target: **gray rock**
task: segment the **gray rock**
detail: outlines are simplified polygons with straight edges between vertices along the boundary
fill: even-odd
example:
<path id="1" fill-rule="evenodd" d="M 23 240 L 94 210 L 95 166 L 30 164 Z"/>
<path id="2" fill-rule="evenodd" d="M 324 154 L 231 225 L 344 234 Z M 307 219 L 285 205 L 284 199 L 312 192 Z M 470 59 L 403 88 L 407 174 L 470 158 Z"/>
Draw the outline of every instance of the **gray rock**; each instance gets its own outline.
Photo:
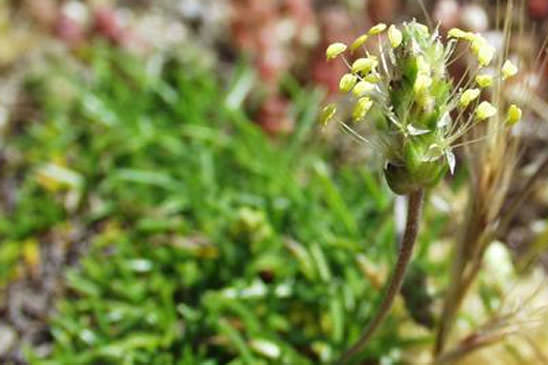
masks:
<path id="1" fill-rule="evenodd" d="M 0 357 L 5 355 L 11 350 L 15 343 L 17 338 L 16 332 L 13 328 L 2 323 L 0 323 Z"/>

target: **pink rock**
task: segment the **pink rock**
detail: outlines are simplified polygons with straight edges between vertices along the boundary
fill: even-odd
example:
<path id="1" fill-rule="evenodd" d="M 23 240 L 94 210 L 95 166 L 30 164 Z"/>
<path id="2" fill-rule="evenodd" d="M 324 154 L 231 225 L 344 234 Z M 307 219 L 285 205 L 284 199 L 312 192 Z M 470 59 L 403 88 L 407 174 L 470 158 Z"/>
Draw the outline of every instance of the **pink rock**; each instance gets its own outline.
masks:
<path id="1" fill-rule="evenodd" d="M 289 110 L 290 102 L 278 95 L 274 95 L 264 101 L 260 109 L 256 120 L 267 133 L 272 134 L 287 134 L 293 131 L 294 123 L 293 119 L 289 115 Z"/>
<path id="2" fill-rule="evenodd" d="M 82 25 L 65 15 L 61 13 L 58 17 L 54 27 L 54 32 L 56 36 L 67 44 L 71 47 L 75 47 L 81 44 L 85 39 L 85 31 Z"/>
<path id="3" fill-rule="evenodd" d="M 368 13 L 374 23 L 381 22 L 388 22 L 392 21 L 394 17 L 397 13 L 401 5 L 399 0 L 369 0 L 368 5 Z"/>
<path id="4" fill-rule="evenodd" d="M 230 22 L 231 34 L 237 46 L 243 50 L 252 53 L 257 52 L 259 47 L 258 40 L 258 33 L 266 27 L 272 27 L 275 20 L 279 15 L 277 6 L 273 1 L 269 0 L 260 1 L 244 0 L 233 0 L 232 2 Z"/>
<path id="5" fill-rule="evenodd" d="M 461 21 L 462 27 L 469 31 L 478 32 L 482 32 L 486 31 L 489 27 L 489 19 L 485 9 L 481 6 L 477 4 L 468 4 L 462 8 Z"/>
<path id="6" fill-rule="evenodd" d="M 94 15 L 94 27 L 96 32 L 111 41 L 118 44 L 122 43 L 127 36 L 126 32 L 123 28 L 117 14 L 116 13 L 115 9 L 107 7 L 100 7 L 95 10 Z"/>
<path id="7" fill-rule="evenodd" d="M 529 0 L 528 4 L 529 14 L 532 18 L 539 20 L 548 17 L 548 0 Z"/>
<path id="8" fill-rule="evenodd" d="M 299 28 L 309 25 L 314 22 L 315 18 L 314 10 L 312 4 L 311 0 L 285 0 L 285 7 L 288 14 L 294 19 L 297 24 Z"/>
<path id="9" fill-rule="evenodd" d="M 322 41 L 316 49 L 312 58 L 311 69 L 311 77 L 315 82 L 327 87 L 330 96 L 338 92 L 338 86 L 340 78 L 347 70 L 345 64 L 339 59 L 327 62 L 325 58 L 325 49 L 331 43 L 340 41 L 349 44 L 353 41 L 355 34 L 347 13 L 341 9 L 337 8 L 330 8 L 323 11 L 320 15 L 320 25 Z"/>

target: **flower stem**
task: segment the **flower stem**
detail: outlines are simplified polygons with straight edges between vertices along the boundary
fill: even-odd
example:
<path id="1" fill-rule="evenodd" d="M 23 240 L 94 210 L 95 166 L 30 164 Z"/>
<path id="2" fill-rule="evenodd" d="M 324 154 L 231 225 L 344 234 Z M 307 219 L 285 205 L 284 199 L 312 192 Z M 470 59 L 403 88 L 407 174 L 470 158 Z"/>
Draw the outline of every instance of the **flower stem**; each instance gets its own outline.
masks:
<path id="1" fill-rule="evenodd" d="M 407 268 L 411 258 L 418 231 L 424 192 L 422 188 L 408 194 L 408 208 L 406 225 L 395 268 L 378 311 L 364 330 L 358 341 L 349 349 L 348 349 L 335 364 L 344 364 L 349 360 L 364 347 L 383 321 L 391 308 L 395 299 L 401 288 Z"/>

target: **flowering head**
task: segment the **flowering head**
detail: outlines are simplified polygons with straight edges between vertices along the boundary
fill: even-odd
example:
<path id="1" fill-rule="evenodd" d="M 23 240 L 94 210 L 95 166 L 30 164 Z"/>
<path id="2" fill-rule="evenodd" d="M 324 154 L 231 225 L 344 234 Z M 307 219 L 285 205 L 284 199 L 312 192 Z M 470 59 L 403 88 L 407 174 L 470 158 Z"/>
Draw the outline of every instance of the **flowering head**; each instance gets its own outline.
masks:
<path id="1" fill-rule="evenodd" d="M 497 108 L 487 101 L 482 101 L 482 92 L 496 81 L 505 80 L 517 74 L 517 68 L 508 60 L 502 68 L 500 75 L 494 76 L 483 71 L 491 63 L 495 55 L 495 50 L 481 35 L 456 29 L 451 30 L 445 43 L 436 31 L 431 32 L 427 26 L 414 21 L 395 26 L 377 25 L 361 36 L 349 48 L 354 57 L 360 47 L 364 54 L 351 62 L 345 57 L 346 45 L 339 43 L 327 49 L 327 59 L 342 57 L 350 70 L 340 80 L 340 90 L 352 99 L 353 109 L 350 118 L 353 122 L 339 121 L 342 128 L 379 151 L 383 160 L 386 180 L 393 191 L 402 194 L 433 186 L 449 171 L 453 172 L 455 165 L 454 149 L 459 139 L 477 124 L 497 114 Z M 448 70 L 457 42 L 465 42 L 476 59 L 476 67 L 457 83 L 451 79 Z M 350 123 L 361 123 L 366 125 L 366 135 L 358 135 Z M 379 37 L 376 50 L 367 49 L 367 40 L 375 36 Z M 519 113 L 513 108 L 509 112 L 508 125 L 513 124 Z M 323 115 L 332 119 L 335 115 L 335 106 L 329 105 Z"/>

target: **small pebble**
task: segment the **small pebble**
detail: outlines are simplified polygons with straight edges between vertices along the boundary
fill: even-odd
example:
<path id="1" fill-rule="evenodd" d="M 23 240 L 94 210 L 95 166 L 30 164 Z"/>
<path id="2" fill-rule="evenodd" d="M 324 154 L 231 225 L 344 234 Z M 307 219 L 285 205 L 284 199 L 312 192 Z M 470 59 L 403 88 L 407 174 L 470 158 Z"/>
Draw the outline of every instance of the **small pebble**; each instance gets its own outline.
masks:
<path id="1" fill-rule="evenodd" d="M 460 16 L 460 7 L 456 0 L 442 0 L 437 2 L 433 11 L 433 17 L 435 21 L 440 23 L 441 27 L 446 30 L 459 26 Z"/>
<path id="2" fill-rule="evenodd" d="M 4 356 L 11 350 L 15 343 L 17 336 L 15 330 L 11 327 L 4 324 L 0 324 L 0 357 Z"/>
<path id="3" fill-rule="evenodd" d="M 78 23 L 72 19 L 63 14 L 60 14 L 57 20 L 54 28 L 54 32 L 56 36 L 68 45 L 72 47 L 77 46 L 83 42 L 85 38 L 85 31 L 81 24 Z"/>
<path id="4" fill-rule="evenodd" d="M 37 23 L 48 28 L 52 28 L 56 21 L 58 14 L 58 8 L 56 2 L 53 0 L 26 0 L 25 3 L 26 8 L 33 19 L 37 20 Z"/>
<path id="5" fill-rule="evenodd" d="M 61 9 L 61 13 L 68 18 L 72 20 L 81 26 L 85 27 L 89 21 L 89 11 L 86 5 L 80 2 L 76 1 L 71 1 L 64 4 Z"/>
<path id="6" fill-rule="evenodd" d="M 483 32 L 487 30 L 489 26 L 489 21 L 488 16 L 484 8 L 479 5 L 475 4 L 471 4 L 463 7 L 461 17 L 461 23 L 463 27 L 467 30 L 477 32 Z"/>

